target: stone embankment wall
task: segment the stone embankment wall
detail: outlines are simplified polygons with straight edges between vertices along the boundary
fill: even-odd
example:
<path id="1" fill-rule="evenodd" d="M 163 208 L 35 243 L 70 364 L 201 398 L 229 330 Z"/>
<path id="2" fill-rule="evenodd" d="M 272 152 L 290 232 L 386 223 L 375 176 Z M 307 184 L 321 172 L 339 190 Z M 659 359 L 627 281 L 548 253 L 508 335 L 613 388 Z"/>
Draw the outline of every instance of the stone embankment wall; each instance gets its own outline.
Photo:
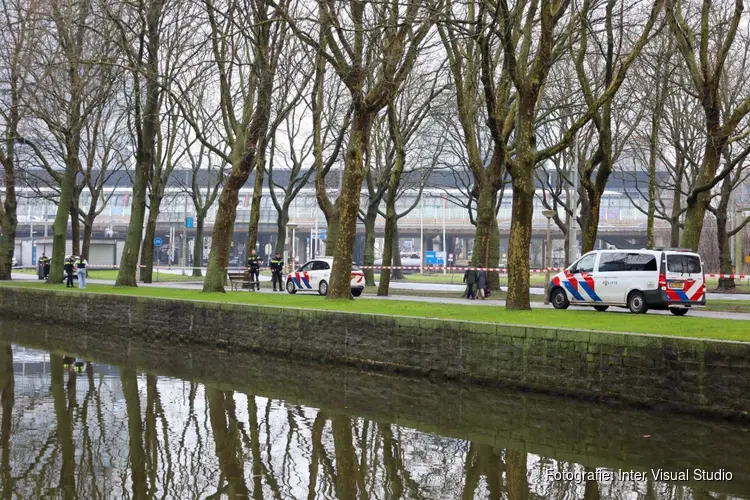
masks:
<path id="1" fill-rule="evenodd" d="M 282 356 L 466 381 L 683 411 L 748 419 L 750 404 L 750 343 L 496 324 L 261 306 L 0 287 L 0 316 L 62 324 L 179 345 L 212 346 L 230 350 L 245 350 Z"/>

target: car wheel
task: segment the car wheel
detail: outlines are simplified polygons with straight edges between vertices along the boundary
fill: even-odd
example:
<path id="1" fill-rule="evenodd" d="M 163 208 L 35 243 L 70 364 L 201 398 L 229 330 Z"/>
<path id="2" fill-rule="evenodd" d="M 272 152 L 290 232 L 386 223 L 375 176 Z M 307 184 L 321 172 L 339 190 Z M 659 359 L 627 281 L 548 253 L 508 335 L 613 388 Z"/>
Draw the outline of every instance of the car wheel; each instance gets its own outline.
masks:
<path id="1" fill-rule="evenodd" d="M 644 295 L 638 291 L 633 291 L 628 297 L 628 308 L 632 313 L 639 314 L 645 314 L 648 310 L 648 306 L 645 299 Z"/>
<path id="2" fill-rule="evenodd" d="M 555 309 L 567 309 L 570 304 L 566 294 L 562 288 L 556 288 L 551 295 L 551 303 Z"/>
<path id="3" fill-rule="evenodd" d="M 609 306 L 603 305 L 595 305 L 597 306 L 593 306 L 596 311 L 600 312 L 604 312 L 608 310 Z"/>
<path id="4" fill-rule="evenodd" d="M 328 291 L 328 286 L 327 282 L 323 280 L 323 281 L 320 282 L 319 287 L 319 294 L 323 296 L 326 296 Z"/>
<path id="5" fill-rule="evenodd" d="M 295 286 L 292 280 L 287 280 L 286 285 L 286 289 L 289 294 L 295 294 L 296 292 Z"/>
<path id="6" fill-rule="evenodd" d="M 671 308 L 669 309 L 672 314 L 676 316 L 683 316 L 687 314 L 688 310 L 688 308 Z"/>
<path id="7" fill-rule="evenodd" d="M 359 297 L 362 295 L 363 291 L 363 289 L 352 289 L 351 292 L 354 297 Z"/>

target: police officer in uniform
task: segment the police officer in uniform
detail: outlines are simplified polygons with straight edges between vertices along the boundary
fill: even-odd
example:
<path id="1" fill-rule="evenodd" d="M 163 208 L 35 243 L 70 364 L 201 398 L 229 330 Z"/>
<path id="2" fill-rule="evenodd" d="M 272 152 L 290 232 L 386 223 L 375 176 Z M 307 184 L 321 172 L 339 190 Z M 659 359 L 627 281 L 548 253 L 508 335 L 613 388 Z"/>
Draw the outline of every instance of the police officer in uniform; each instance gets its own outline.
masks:
<path id="1" fill-rule="evenodd" d="M 48 278 L 50 267 L 50 260 L 46 255 L 44 252 L 41 258 L 40 257 L 40 262 L 42 267 L 43 273 L 43 277 L 46 281 Z"/>
<path id="2" fill-rule="evenodd" d="M 278 291 L 283 292 L 282 279 L 283 262 L 281 258 L 279 253 L 277 252 L 274 257 L 270 262 L 270 267 L 272 272 L 272 276 L 273 290 L 276 291 L 276 285 L 278 281 Z"/>
<path id="3" fill-rule="evenodd" d="M 74 259 L 71 255 L 66 261 L 64 267 L 65 272 L 67 280 L 66 281 L 66 288 L 74 288 L 73 282 L 73 278 L 75 267 Z"/>
<path id="4" fill-rule="evenodd" d="M 260 288 L 259 281 L 259 273 L 261 261 L 260 257 L 256 254 L 256 250 L 254 248 L 248 258 L 248 265 L 250 276 L 251 281 L 255 281 L 258 292 Z M 252 282 L 249 286 L 249 291 L 254 291 Z"/>

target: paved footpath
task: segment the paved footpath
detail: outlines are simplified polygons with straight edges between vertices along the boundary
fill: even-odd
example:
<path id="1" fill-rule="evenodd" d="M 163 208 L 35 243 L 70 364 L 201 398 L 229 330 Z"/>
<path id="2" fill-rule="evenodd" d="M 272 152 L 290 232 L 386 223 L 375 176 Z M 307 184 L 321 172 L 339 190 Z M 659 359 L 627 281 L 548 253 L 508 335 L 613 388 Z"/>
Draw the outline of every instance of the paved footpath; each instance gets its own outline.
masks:
<path id="1" fill-rule="evenodd" d="M 373 295 L 364 295 L 360 298 L 371 300 L 406 301 L 462 305 L 473 307 L 505 306 L 505 302 L 498 300 L 470 300 L 458 298 L 442 297 L 425 297 L 409 295 L 393 295 L 386 297 L 380 297 Z M 737 313 L 696 310 L 688 312 L 688 316 L 721 319 L 750 321 L 750 313 Z M 196 290 L 202 290 L 202 282 L 159 282 L 150 284 L 139 283 L 138 287 L 169 288 Z M 708 299 L 721 300 L 724 295 L 734 296 L 733 300 L 743 300 L 736 298 L 737 296 L 744 297 L 744 300 L 750 300 L 750 294 L 708 294 Z M 419 283 L 391 283 L 394 290 L 402 289 L 417 290 L 432 290 L 421 286 L 415 288 L 406 288 L 401 285 L 430 285 Z M 459 285 L 436 285 L 439 289 L 433 291 L 455 291 L 460 294 L 465 288 Z M 13 273 L 12 279 L 22 281 L 37 281 L 37 276 L 28 274 Z M 89 279 L 86 283 L 109 285 L 114 285 L 114 280 Z M 552 306 L 537 302 L 532 302 L 532 309 L 551 309 Z M 589 311 L 593 314 L 603 314 L 588 307 L 574 307 L 570 310 Z M 613 307 L 606 312 L 629 313 L 626 309 Z M 658 314 L 672 316 L 669 311 L 651 311 L 647 314 Z M 274 292 L 269 288 L 262 288 L 259 293 L 281 293 Z M 270 278 L 261 276 L 261 281 L 270 281 Z M 453 289 L 447 290 L 442 287 L 457 287 L 457 290 Z M 532 289 L 532 293 L 537 290 L 541 293 L 541 289 Z M 317 295 L 315 292 L 308 295 Z"/>

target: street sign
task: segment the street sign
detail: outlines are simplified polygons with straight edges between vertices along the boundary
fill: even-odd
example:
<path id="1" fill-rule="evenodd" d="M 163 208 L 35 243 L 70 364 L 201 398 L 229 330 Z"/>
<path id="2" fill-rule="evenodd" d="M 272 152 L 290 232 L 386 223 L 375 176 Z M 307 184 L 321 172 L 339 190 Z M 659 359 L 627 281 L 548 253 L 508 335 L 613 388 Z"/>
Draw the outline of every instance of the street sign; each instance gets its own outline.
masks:
<path id="1" fill-rule="evenodd" d="M 185 227 L 189 229 L 195 228 L 194 227 L 194 218 L 192 217 L 186 217 L 185 222 Z"/>
<path id="2" fill-rule="evenodd" d="M 160 237 L 155 237 L 154 240 L 154 245 L 155 247 L 159 247 L 162 246 L 163 242 L 162 238 Z"/>
<path id="3" fill-rule="evenodd" d="M 327 230 L 325 229 L 319 229 L 318 232 L 318 239 L 322 240 L 326 240 L 327 232 Z"/>
<path id="4" fill-rule="evenodd" d="M 440 251 L 425 251 L 425 265 L 441 266 L 445 265 L 445 252 Z"/>
<path id="5" fill-rule="evenodd" d="M 745 263 L 750 264 L 750 255 L 746 255 L 748 256 L 745 256 Z"/>

